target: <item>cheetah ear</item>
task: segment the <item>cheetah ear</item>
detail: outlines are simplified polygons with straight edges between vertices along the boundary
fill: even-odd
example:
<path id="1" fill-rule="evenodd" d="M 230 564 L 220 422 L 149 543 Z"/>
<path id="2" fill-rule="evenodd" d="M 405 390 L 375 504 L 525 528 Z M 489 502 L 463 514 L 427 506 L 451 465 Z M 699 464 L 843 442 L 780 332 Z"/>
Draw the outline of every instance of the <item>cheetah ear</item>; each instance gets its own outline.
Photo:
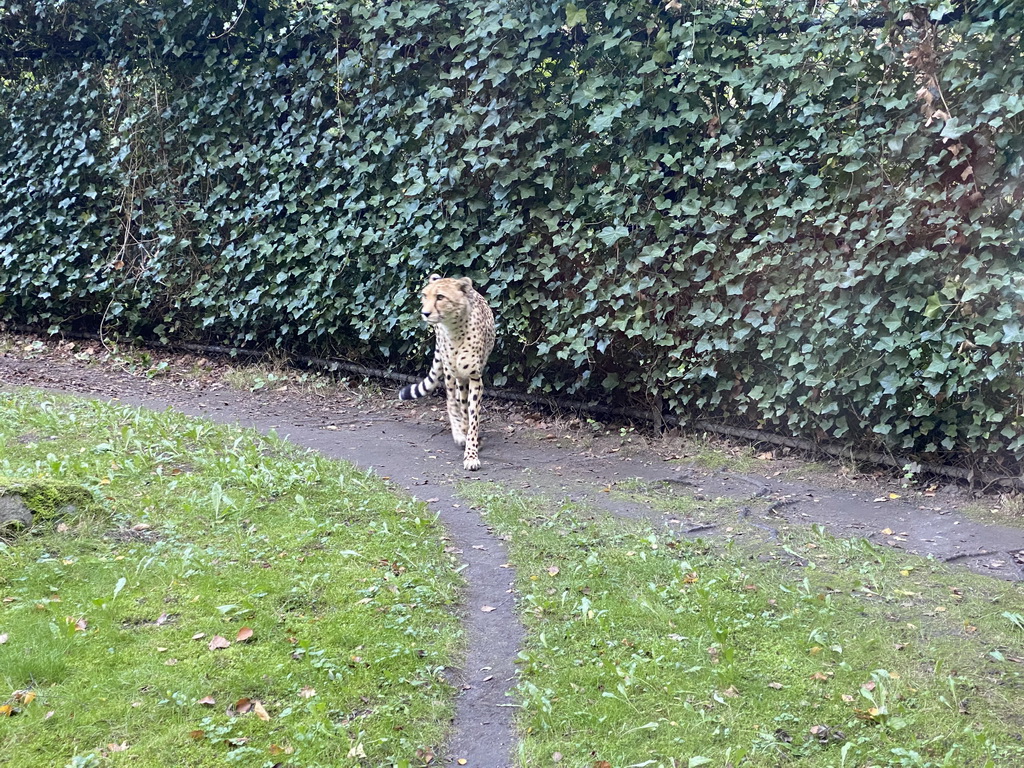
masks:
<path id="1" fill-rule="evenodd" d="M 442 279 L 440 275 L 436 273 L 432 274 L 431 274 L 429 278 L 429 282 L 433 282 Z"/>
<path id="2" fill-rule="evenodd" d="M 458 283 L 463 292 L 467 293 L 474 289 L 473 283 L 471 279 L 467 277 L 465 277 L 458 279 Z"/>

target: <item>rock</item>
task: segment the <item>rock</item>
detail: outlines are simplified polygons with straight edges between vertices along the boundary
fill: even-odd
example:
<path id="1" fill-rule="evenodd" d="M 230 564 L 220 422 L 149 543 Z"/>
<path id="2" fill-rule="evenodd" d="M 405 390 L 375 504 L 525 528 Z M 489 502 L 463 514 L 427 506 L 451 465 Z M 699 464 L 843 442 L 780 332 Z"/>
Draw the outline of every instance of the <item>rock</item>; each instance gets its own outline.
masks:
<path id="1" fill-rule="evenodd" d="M 49 522 L 72 516 L 81 510 L 87 509 L 95 505 L 95 500 L 90 490 L 75 484 L 51 479 L 20 479 L 0 476 L 0 531 L 19 531 L 44 521 Z"/>
<path id="2" fill-rule="evenodd" d="M 21 498 L 15 495 L 0 495 L 0 536 L 5 532 L 18 532 L 31 526 L 33 516 L 31 511 Z"/>

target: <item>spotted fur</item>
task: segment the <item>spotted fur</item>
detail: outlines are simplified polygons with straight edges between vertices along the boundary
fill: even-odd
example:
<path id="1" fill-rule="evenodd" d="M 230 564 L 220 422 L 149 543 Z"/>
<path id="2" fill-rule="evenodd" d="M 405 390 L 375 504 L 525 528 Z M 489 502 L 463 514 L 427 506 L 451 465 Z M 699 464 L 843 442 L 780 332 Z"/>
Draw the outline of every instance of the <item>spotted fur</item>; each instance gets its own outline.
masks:
<path id="1" fill-rule="evenodd" d="M 417 384 L 404 387 L 399 394 L 401 401 L 419 398 L 434 390 L 443 374 L 446 389 L 448 414 L 453 438 L 456 444 L 464 447 L 464 469 L 477 470 L 481 465 L 479 458 L 479 419 L 483 391 L 482 374 L 495 340 L 494 318 L 492 312 L 469 278 L 442 278 L 434 273 L 422 293 L 422 316 L 427 323 L 434 326 L 436 341 L 432 367 L 426 378 Z"/>

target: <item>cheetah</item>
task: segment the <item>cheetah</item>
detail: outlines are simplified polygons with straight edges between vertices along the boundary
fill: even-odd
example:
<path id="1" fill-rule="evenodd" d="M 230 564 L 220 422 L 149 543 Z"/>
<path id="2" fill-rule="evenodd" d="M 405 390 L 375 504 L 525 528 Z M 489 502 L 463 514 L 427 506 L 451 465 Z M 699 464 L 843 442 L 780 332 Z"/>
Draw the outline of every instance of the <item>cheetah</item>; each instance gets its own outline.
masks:
<path id="1" fill-rule="evenodd" d="M 494 317 L 483 296 L 477 292 L 470 278 L 443 278 L 433 273 L 422 293 L 422 316 L 427 323 L 434 326 L 436 339 L 434 355 L 431 370 L 423 381 L 403 388 L 398 395 L 402 401 L 421 397 L 435 389 L 443 370 L 447 399 L 447 406 L 452 436 L 456 444 L 464 447 L 464 468 L 471 471 L 480 469 L 481 464 L 478 453 L 480 409 L 483 391 L 482 374 L 495 340 Z"/>

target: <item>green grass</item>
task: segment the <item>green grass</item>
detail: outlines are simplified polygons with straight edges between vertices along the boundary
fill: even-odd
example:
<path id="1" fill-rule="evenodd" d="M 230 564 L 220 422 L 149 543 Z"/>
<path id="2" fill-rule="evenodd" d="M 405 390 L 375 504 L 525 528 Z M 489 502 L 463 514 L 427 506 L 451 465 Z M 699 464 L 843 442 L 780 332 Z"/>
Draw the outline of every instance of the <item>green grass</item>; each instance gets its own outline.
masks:
<path id="1" fill-rule="evenodd" d="M 0 394 L 0 476 L 51 478 L 83 484 L 99 498 L 98 508 L 0 542 L 0 702 L 18 710 L 0 721 L 0 762 L 7 768 L 47 766 L 390 766 L 421 765 L 442 740 L 453 710 L 453 691 L 443 673 L 460 651 L 461 626 L 450 610 L 461 588 L 452 558 L 442 550 L 441 531 L 422 505 L 392 493 L 382 481 L 351 466 L 292 448 L 278 439 L 175 415 L 20 391 Z M 227 648 L 210 650 L 217 635 L 231 643 Z M 237 641 L 243 626 L 252 630 L 251 640 Z"/>
<path id="2" fill-rule="evenodd" d="M 681 539 L 664 529 L 592 516 L 570 506 L 547 506 L 477 484 L 464 487 L 498 534 L 508 538 L 529 639 L 521 655 L 520 763 L 524 768 L 663 767 L 698 766 L 837 768 L 973 768 L 1024 765 L 1024 597 L 1021 587 L 950 570 L 934 562 L 880 549 L 863 540 L 835 540 L 818 528 L 752 546 L 725 541 Z"/>

